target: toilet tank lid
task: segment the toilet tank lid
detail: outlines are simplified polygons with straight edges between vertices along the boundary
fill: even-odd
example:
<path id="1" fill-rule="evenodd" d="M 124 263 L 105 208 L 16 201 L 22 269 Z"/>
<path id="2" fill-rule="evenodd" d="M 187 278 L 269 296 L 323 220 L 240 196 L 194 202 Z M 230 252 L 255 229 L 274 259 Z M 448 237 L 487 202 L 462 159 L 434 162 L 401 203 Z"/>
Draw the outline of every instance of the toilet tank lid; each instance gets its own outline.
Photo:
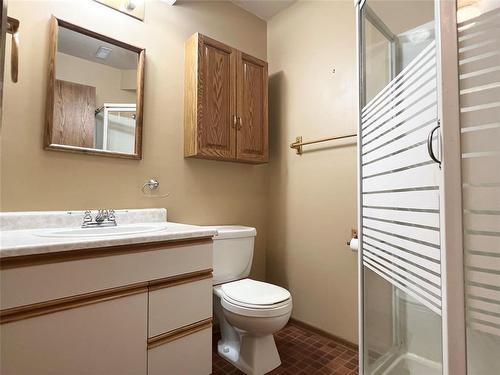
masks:
<path id="1" fill-rule="evenodd" d="M 214 240 L 218 239 L 237 238 L 251 237 L 255 237 L 257 233 L 255 228 L 251 227 L 234 225 L 221 225 L 219 226 L 209 226 L 206 228 L 217 230 L 217 235 L 213 236 Z"/>

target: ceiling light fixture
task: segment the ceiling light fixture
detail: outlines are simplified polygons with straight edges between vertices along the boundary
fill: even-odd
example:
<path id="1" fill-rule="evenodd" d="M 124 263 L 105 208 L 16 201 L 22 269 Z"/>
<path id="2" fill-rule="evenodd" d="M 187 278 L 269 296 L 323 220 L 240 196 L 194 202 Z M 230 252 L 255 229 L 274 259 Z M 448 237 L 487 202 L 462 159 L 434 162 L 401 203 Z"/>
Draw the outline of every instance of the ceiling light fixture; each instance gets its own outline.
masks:
<path id="1" fill-rule="evenodd" d="M 100 46 L 96 52 L 95 55 L 97 58 L 105 60 L 106 59 L 107 59 L 112 51 L 112 49 L 107 47 L 101 46 Z"/>
<path id="2" fill-rule="evenodd" d="M 143 1 L 141 0 L 128 0 L 126 7 L 127 11 L 131 12 L 132 11 Z"/>

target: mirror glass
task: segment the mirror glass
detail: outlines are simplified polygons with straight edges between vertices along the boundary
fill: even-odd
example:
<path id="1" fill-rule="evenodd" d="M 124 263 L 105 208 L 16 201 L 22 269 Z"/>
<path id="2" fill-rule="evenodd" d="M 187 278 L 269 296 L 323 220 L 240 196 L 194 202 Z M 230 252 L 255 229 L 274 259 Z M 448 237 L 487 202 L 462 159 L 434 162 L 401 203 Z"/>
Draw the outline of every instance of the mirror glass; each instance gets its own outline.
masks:
<path id="1" fill-rule="evenodd" d="M 115 43 L 109 38 L 100 39 L 98 34 L 87 32 L 83 33 L 78 30 L 66 27 L 59 22 L 57 33 L 57 47 L 54 60 L 55 72 L 53 79 L 54 91 L 52 118 L 52 123 L 48 148 L 70 151 L 79 151 L 104 154 L 108 156 L 135 156 L 140 159 L 140 134 L 142 125 L 138 116 L 138 99 L 142 103 L 140 89 L 142 85 L 138 78 L 143 76 L 139 73 L 140 50 L 126 49 L 126 44 L 119 42 Z"/>

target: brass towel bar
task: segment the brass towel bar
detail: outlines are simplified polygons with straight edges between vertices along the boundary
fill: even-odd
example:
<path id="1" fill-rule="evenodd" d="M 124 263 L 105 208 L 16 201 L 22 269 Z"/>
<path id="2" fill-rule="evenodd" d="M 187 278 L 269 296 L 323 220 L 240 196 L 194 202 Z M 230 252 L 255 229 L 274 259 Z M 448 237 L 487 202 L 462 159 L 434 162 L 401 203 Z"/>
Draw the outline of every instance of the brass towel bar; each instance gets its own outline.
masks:
<path id="1" fill-rule="evenodd" d="M 297 155 L 301 155 L 303 152 L 303 146 L 313 144 L 319 143 L 336 140 L 354 137 L 357 137 L 357 134 L 347 134 L 349 135 L 338 136 L 334 137 L 324 138 L 308 141 L 304 141 L 302 140 L 302 136 L 296 137 L 296 141 L 290 145 L 290 148 L 295 149 L 297 154 Z"/>

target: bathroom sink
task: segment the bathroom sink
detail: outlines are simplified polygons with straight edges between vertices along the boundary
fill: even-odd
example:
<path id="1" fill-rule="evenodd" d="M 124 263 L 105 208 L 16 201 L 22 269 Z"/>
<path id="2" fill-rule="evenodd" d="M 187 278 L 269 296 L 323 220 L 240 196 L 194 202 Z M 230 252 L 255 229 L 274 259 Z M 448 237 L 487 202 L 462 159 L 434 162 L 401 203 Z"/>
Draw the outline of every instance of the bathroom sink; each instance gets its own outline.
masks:
<path id="1" fill-rule="evenodd" d="M 165 230 L 168 226 L 164 223 L 156 223 L 152 224 L 138 224 L 120 225 L 113 227 L 101 227 L 79 228 L 64 228 L 46 229 L 35 234 L 38 236 L 45 237 L 92 237 L 109 236 L 132 235 Z"/>

